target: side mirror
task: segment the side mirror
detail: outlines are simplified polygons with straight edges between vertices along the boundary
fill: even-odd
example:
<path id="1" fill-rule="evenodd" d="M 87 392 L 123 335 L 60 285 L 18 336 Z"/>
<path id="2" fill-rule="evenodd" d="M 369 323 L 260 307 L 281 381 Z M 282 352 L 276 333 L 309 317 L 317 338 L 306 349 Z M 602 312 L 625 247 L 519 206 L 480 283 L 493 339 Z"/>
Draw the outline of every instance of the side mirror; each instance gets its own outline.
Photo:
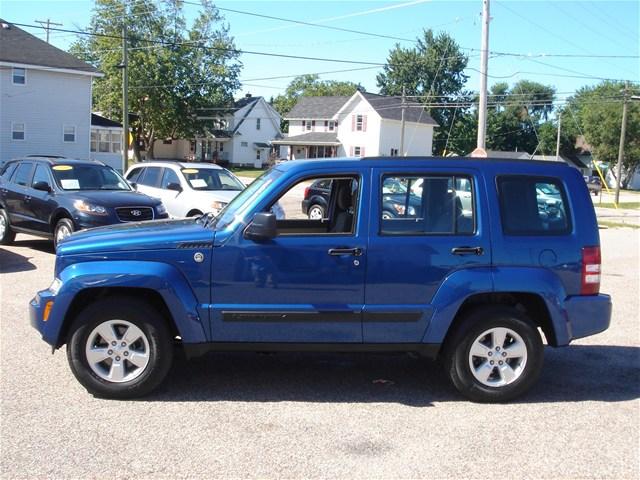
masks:
<path id="1" fill-rule="evenodd" d="M 174 182 L 167 184 L 167 185 L 166 189 L 178 192 L 182 192 L 183 190 L 182 186 L 178 183 L 175 183 Z"/>
<path id="2" fill-rule="evenodd" d="M 32 188 L 36 190 L 47 192 L 51 192 L 52 190 L 50 186 L 47 182 L 43 181 L 38 181 L 32 185 Z"/>
<path id="3" fill-rule="evenodd" d="M 277 237 L 277 231 L 276 216 L 272 213 L 260 212 L 255 214 L 251 223 L 246 228 L 244 232 L 244 238 L 257 242 L 265 241 Z"/>

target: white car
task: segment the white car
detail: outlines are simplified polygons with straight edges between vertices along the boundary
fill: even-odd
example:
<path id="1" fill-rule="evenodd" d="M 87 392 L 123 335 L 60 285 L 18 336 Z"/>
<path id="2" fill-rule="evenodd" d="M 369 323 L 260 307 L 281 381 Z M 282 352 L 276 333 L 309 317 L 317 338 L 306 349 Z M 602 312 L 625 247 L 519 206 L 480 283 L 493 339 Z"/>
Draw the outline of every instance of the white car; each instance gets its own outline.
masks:
<path id="1" fill-rule="evenodd" d="M 131 167 L 126 173 L 125 177 L 136 190 L 147 195 L 162 200 L 171 218 L 178 218 L 195 216 L 210 212 L 216 215 L 239 193 L 246 187 L 234 174 L 216 164 L 169 161 L 156 161 L 139 163 Z"/>

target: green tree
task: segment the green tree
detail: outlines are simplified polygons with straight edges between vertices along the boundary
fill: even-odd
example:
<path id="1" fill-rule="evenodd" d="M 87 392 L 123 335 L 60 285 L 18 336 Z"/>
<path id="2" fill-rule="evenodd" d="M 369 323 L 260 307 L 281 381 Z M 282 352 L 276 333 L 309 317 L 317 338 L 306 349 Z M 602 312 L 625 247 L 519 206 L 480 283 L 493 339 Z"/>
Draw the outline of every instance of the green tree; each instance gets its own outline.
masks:
<path id="1" fill-rule="evenodd" d="M 307 96 L 350 96 L 358 90 L 364 91 L 364 88 L 358 84 L 346 81 L 320 80 L 318 74 L 308 74 L 295 77 L 286 88 L 285 93 L 271 99 L 271 104 L 283 118 L 294 106 L 300 97 Z M 286 130 L 289 123 L 283 120 L 281 129 Z"/>
<path id="2" fill-rule="evenodd" d="M 624 83 L 618 82 L 605 81 L 595 86 L 581 88 L 569 101 L 567 108 L 571 109 L 579 124 L 586 141 L 591 146 L 594 159 L 606 162 L 617 163 L 621 128 L 623 91 L 625 87 Z M 623 163 L 628 175 L 640 162 L 640 106 L 638 102 L 630 101 L 628 105 L 626 134 L 625 139 L 625 155 Z M 623 177 L 622 181 L 625 186 L 628 179 Z M 629 93 L 640 94 L 637 90 Z"/>
<path id="3" fill-rule="evenodd" d="M 149 157 L 153 159 L 153 144 L 156 139 L 167 138 L 190 137 L 202 131 L 206 121 L 197 119 L 203 108 L 224 108 L 233 104 L 233 93 L 240 88 L 239 77 L 241 65 L 238 61 L 239 53 L 219 12 L 208 0 L 202 0 L 202 8 L 189 27 L 183 13 L 181 0 L 168 0 L 159 5 L 151 0 L 136 0 L 124 3 L 119 0 L 96 0 L 96 7 L 88 29 L 98 35 L 82 37 L 72 45 L 71 52 L 96 66 L 105 76 L 95 81 L 93 92 L 94 108 L 113 118 L 122 118 L 122 36 L 123 19 L 127 19 L 128 43 L 129 113 L 138 116 L 133 125 L 139 139 L 143 141 Z"/>
<path id="4" fill-rule="evenodd" d="M 407 96 L 414 97 L 421 103 L 425 104 L 427 110 L 440 126 L 436 131 L 434 141 L 434 152 L 442 153 L 456 107 L 445 105 L 449 103 L 454 104 L 466 99 L 459 97 L 467 95 L 463 90 L 468 76 L 463 74 L 468 62 L 468 57 L 462 53 L 460 46 L 445 32 L 435 35 L 431 29 L 424 31 L 422 38 L 418 38 L 415 47 L 404 48 L 397 44 L 389 53 L 386 64 L 377 76 L 377 82 L 381 94 L 398 96 L 402 94 L 404 89 Z M 464 117 L 466 111 L 458 111 L 456 116 Z M 434 108 L 428 105 L 434 103 L 445 106 Z"/>

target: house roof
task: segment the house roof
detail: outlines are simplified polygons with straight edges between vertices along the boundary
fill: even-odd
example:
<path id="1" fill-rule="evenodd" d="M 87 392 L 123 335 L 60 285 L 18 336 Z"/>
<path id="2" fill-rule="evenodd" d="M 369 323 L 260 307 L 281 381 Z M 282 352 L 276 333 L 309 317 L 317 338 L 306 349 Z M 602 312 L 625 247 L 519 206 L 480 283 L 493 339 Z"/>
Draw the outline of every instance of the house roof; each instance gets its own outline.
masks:
<path id="1" fill-rule="evenodd" d="M 486 150 L 487 158 L 510 159 L 516 159 L 529 160 L 531 156 L 528 152 L 524 151 L 502 151 Z"/>
<path id="2" fill-rule="evenodd" d="M 122 128 L 122 124 L 118 122 L 108 119 L 98 114 L 92 113 L 91 116 L 91 126 L 108 127 L 114 128 L 117 127 Z"/>
<path id="3" fill-rule="evenodd" d="M 51 45 L 29 33 L 5 21 L 0 19 L 0 55 L 0 62 L 29 65 L 41 66 L 60 69 L 73 70 L 92 74 L 101 75 L 97 69 L 72 55 Z"/>
<path id="4" fill-rule="evenodd" d="M 296 104 L 286 116 L 285 120 L 298 119 L 331 119 L 349 99 L 351 97 L 345 96 L 304 96 L 299 98 Z"/>
<path id="5" fill-rule="evenodd" d="M 234 102 L 234 107 L 235 109 L 239 109 L 257 101 L 263 97 L 257 96 L 258 97 L 251 96 L 248 94 L 250 96 L 246 96 Z"/>
<path id="6" fill-rule="evenodd" d="M 337 139 L 337 132 L 311 132 L 300 135 L 286 137 L 280 140 L 274 140 L 270 142 L 274 145 L 340 145 L 340 143 Z"/>
<path id="7" fill-rule="evenodd" d="M 387 96 L 364 92 L 360 92 L 362 95 L 382 118 L 401 121 L 402 117 L 402 97 L 398 96 Z M 405 121 L 410 122 L 438 126 L 437 122 L 428 114 L 424 108 L 417 108 L 419 105 L 409 103 L 410 107 L 405 109 Z"/>

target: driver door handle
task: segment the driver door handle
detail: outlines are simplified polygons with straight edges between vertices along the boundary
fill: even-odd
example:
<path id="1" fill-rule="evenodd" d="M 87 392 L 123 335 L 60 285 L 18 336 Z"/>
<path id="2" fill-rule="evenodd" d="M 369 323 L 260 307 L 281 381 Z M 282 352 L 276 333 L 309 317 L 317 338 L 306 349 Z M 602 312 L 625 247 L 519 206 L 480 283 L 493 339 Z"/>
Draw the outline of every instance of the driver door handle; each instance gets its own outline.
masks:
<path id="1" fill-rule="evenodd" d="M 328 250 L 328 254 L 332 256 L 352 255 L 353 256 L 361 256 L 363 252 L 361 248 L 357 247 L 353 248 L 332 248 Z"/>
<path id="2" fill-rule="evenodd" d="M 481 247 L 469 247 L 463 246 L 465 247 L 456 247 L 451 249 L 451 253 L 454 255 L 481 255 L 484 253 L 484 249 Z"/>

